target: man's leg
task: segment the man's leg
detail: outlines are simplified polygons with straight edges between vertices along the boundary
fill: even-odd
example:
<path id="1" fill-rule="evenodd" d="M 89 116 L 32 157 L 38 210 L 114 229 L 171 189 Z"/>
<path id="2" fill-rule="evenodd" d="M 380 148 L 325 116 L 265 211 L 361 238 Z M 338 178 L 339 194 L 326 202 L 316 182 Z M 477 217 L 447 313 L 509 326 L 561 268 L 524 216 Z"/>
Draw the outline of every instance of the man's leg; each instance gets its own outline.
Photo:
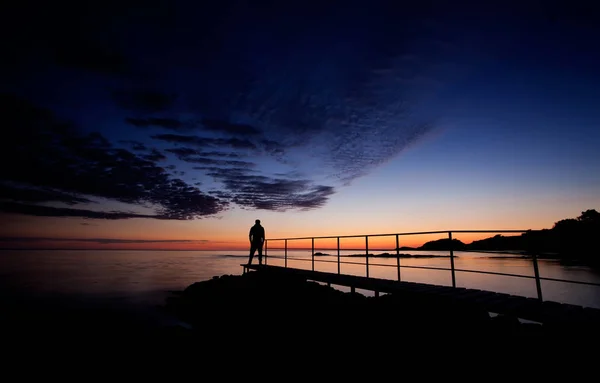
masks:
<path id="1" fill-rule="evenodd" d="M 262 244 L 258 244 L 260 245 L 257 245 L 258 254 L 259 264 L 262 265 Z"/>
<path id="2" fill-rule="evenodd" d="M 256 247 L 252 243 L 250 250 L 248 265 L 252 264 L 252 260 L 255 252 L 256 251 Z"/>

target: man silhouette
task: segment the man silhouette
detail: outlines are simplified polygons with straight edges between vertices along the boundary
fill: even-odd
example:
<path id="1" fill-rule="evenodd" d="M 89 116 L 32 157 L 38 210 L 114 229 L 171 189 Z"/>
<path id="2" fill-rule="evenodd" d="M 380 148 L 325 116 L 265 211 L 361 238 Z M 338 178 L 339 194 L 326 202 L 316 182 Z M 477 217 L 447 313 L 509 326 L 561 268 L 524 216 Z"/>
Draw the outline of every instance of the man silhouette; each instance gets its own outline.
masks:
<path id="1" fill-rule="evenodd" d="M 260 224 L 260 220 L 257 219 L 254 226 L 251 227 L 249 234 L 250 244 L 251 244 L 248 264 L 251 265 L 252 261 L 255 251 L 258 251 L 258 256 L 259 264 L 262 264 L 262 249 L 265 238 L 265 232 L 264 228 Z"/>

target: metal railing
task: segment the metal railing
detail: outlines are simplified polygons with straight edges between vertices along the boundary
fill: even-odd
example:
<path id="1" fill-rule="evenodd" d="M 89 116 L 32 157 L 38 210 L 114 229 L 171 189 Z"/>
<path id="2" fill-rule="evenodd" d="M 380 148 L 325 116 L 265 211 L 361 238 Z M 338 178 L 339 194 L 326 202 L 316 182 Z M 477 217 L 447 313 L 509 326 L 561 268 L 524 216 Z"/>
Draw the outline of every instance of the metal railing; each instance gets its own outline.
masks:
<path id="1" fill-rule="evenodd" d="M 456 288 L 456 272 L 463 272 L 522 278 L 535 279 L 538 300 L 543 301 L 541 281 L 549 281 L 596 286 L 600 287 L 600 283 L 553 278 L 541 277 L 539 271 L 537 254 L 531 252 L 531 257 L 534 274 L 533 276 L 517 274 L 465 269 L 457 269 L 454 262 L 455 258 L 452 242 L 453 234 L 496 233 L 524 233 L 529 230 L 453 230 L 449 231 L 437 231 L 382 234 L 327 236 L 283 238 L 266 239 L 264 245 L 265 266 L 268 259 L 268 242 L 284 241 L 284 248 L 272 248 L 272 250 L 284 250 L 284 256 L 271 256 L 271 258 L 284 258 L 284 267 L 288 268 L 288 258 L 296 261 L 309 261 L 305 259 L 288 257 L 288 241 L 311 240 L 311 263 L 312 271 L 315 271 L 315 262 L 328 263 L 337 263 L 337 273 L 341 274 L 341 264 L 365 265 L 365 275 L 368 279 L 370 266 L 397 267 L 397 280 L 401 281 L 401 268 L 449 271 L 451 273 L 452 287 Z M 442 234 L 447 235 L 449 246 L 449 256 L 450 268 L 439 267 L 402 265 L 400 261 L 400 236 L 431 235 L 433 234 Z M 373 237 L 395 237 L 396 265 L 376 263 L 369 263 L 369 239 Z M 364 238 L 365 262 L 341 261 L 341 251 L 340 242 L 341 238 Z M 319 259 L 315 259 L 315 250 L 335 250 L 331 248 L 315 249 L 315 239 L 337 239 L 337 261 Z M 507 251 L 494 251 L 490 253 L 503 254 L 514 254 Z M 343 251 L 354 250 L 364 250 L 361 248 L 347 248 Z M 459 250 L 465 252 L 486 252 L 474 250 Z M 294 248 L 291 250 L 303 250 L 307 248 Z M 381 250 L 392 250 L 390 249 L 377 249 Z"/>

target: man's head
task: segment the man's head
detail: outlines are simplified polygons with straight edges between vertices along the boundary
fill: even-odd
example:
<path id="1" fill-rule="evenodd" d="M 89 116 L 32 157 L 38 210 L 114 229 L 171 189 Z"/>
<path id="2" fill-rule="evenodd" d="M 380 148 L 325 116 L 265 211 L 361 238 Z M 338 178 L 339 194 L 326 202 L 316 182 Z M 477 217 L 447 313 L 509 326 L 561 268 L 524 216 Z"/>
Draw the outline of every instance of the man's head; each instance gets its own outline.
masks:
<path id="1" fill-rule="evenodd" d="M 255 222 L 256 225 L 260 225 L 260 220 L 258 219 L 256 219 Z"/>

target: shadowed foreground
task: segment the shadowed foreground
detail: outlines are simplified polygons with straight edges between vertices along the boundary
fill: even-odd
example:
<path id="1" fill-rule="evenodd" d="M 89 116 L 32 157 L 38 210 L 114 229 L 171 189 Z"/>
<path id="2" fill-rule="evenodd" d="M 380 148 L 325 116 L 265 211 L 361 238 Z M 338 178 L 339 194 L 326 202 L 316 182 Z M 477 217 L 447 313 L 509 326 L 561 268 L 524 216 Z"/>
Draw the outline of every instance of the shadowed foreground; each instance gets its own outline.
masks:
<path id="1" fill-rule="evenodd" d="M 177 296 L 168 300 L 167 310 L 191 326 L 190 335 L 201 338 L 206 341 L 217 340 L 232 334 L 243 340 L 246 336 L 257 337 L 278 349 L 284 349 L 300 344 L 327 345 L 328 349 L 343 349 L 348 346 L 359 347 L 384 347 L 401 344 L 405 347 L 416 347 L 424 345 L 430 347 L 471 344 L 494 346 L 526 344 L 530 347 L 541 346 L 545 343 L 576 342 L 596 335 L 597 328 L 575 328 L 543 325 L 535 323 L 521 323 L 518 319 L 505 316 L 493 316 L 484 310 L 454 302 L 450 303 L 409 293 L 369 297 L 356 293 L 347 293 L 316 283 L 273 274 L 265 269 L 238 276 L 225 275 L 191 285 Z"/>
<path id="2" fill-rule="evenodd" d="M 459 304 L 446 304 L 409 294 L 372 297 L 343 292 L 326 286 L 296 278 L 276 276 L 265 269 L 240 275 L 225 275 L 193 284 L 170 297 L 160 310 L 174 321 L 158 325 L 148 320 L 146 312 L 126 312 L 105 307 L 87 308 L 71 303 L 63 305 L 55 300 L 44 305 L 6 306 L 2 316 L 2 340 L 10 358 L 20 363 L 37 360 L 61 366 L 64 361 L 72 365 L 87 364 L 100 365 L 103 371 L 112 371 L 124 365 L 150 373 L 149 366 L 170 366 L 183 364 L 204 369 L 223 365 L 235 366 L 235 358 L 251 365 L 266 358 L 273 364 L 276 358 L 303 363 L 354 357 L 375 358 L 379 364 L 386 357 L 392 364 L 409 357 L 421 361 L 428 354 L 444 354 L 445 360 L 463 358 L 465 351 L 473 357 L 479 353 L 494 364 L 492 353 L 503 359 L 507 353 L 522 352 L 538 357 L 547 353 L 555 357 L 584 351 L 598 341 L 598 326 L 594 329 L 548 327 L 543 325 L 520 323 L 516 318 L 492 317 L 485 311 Z"/>

